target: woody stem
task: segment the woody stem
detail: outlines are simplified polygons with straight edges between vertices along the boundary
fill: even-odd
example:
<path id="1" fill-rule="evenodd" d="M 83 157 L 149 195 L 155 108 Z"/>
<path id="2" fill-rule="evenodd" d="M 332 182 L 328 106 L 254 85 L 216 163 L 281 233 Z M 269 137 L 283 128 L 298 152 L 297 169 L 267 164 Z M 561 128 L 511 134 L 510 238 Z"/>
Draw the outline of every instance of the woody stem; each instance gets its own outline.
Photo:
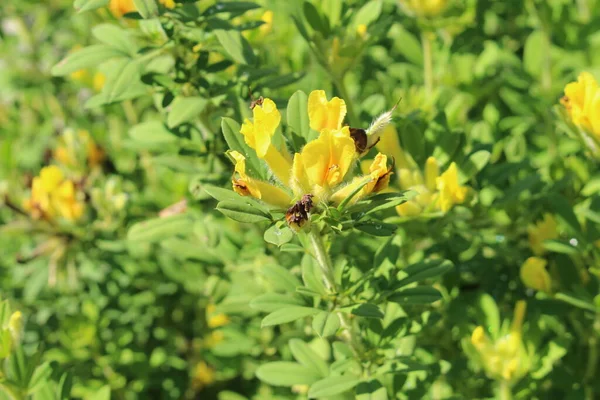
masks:
<path id="1" fill-rule="evenodd" d="M 320 268 L 323 275 L 323 280 L 327 289 L 334 294 L 337 295 L 338 291 L 334 276 L 333 265 L 323 242 L 323 237 L 318 227 L 314 223 L 308 235 L 313 250 L 313 254 Z M 354 326 L 344 313 L 339 312 L 338 315 L 347 340 L 351 346 L 356 356 L 360 358 L 361 350 L 361 345 L 355 331 Z"/>

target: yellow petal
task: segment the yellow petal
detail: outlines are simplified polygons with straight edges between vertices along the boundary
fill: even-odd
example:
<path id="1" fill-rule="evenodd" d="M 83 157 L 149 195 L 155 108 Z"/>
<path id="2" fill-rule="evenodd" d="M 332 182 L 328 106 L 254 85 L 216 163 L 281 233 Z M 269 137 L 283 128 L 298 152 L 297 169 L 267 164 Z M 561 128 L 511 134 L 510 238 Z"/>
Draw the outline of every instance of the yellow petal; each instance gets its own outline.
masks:
<path id="1" fill-rule="evenodd" d="M 264 155 L 264 159 L 273 173 L 281 183 L 286 184 L 290 181 L 291 172 L 292 166 L 289 160 L 273 146 L 270 146 L 267 150 L 266 154 Z"/>
<path id="2" fill-rule="evenodd" d="M 439 166 L 437 160 L 433 157 L 429 157 L 426 162 L 425 169 L 425 185 L 430 191 L 434 191 L 436 188 L 436 181 L 439 174 Z"/>
<path id="3" fill-rule="evenodd" d="M 546 268 L 547 263 L 544 259 L 536 257 L 529 257 L 521 267 L 520 272 L 520 277 L 523 283 L 529 288 L 547 293 L 551 293 L 551 287 L 552 283 L 551 278 Z"/>
<path id="4" fill-rule="evenodd" d="M 527 228 L 530 247 L 535 255 L 539 255 L 544 254 L 546 251 L 543 246 L 544 241 L 548 240 L 557 239 L 559 235 L 556 221 L 551 214 L 545 214 L 542 220 L 532 225 Z"/>
<path id="5" fill-rule="evenodd" d="M 313 129 L 319 132 L 324 129 L 336 130 L 341 128 L 343 120 L 347 111 L 345 102 L 341 98 L 335 97 L 328 101 L 324 90 L 315 90 L 310 93 L 308 100 L 308 111 L 310 126 Z"/>
<path id="6" fill-rule="evenodd" d="M 112 14 L 117 18 L 119 18 L 125 14 L 136 11 L 136 8 L 134 4 L 133 0 L 111 0 L 109 4 L 109 8 Z"/>
<path id="7" fill-rule="evenodd" d="M 403 150 L 400 144 L 398 133 L 393 124 L 388 124 L 384 129 L 379 141 L 376 145 L 378 151 L 391 155 L 394 159 L 394 163 L 400 168 L 411 168 L 414 166 L 414 162 Z"/>
<path id="8" fill-rule="evenodd" d="M 281 120 L 281 115 L 277 109 L 275 103 L 270 99 L 266 98 L 261 105 L 256 105 L 253 109 L 253 121 L 246 119 L 243 124 L 240 131 L 244 137 L 247 144 L 256 151 L 259 158 L 264 158 L 271 144 L 271 140 Z"/>
<path id="9" fill-rule="evenodd" d="M 473 332 L 471 338 L 471 343 L 478 349 L 482 349 L 485 345 L 489 343 L 489 339 L 488 339 L 484 329 L 482 326 L 478 326 Z"/>
<path id="10" fill-rule="evenodd" d="M 396 205 L 396 210 L 399 215 L 403 217 L 412 217 L 417 216 L 422 213 L 422 209 L 419 205 L 419 204 L 412 200 L 410 200 L 406 202 L 397 206 Z"/>
<path id="11" fill-rule="evenodd" d="M 441 211 L 446 212 L 451 209 L 453 205 L 463 203 L 466 199 L 468 189 L 459 185 L 458 180 L 458 170 L 456 165 L 453 161 L 449 167 L 436 181 L 439 194 L 438 204 Z"/>
<path id="12" fill-rule="evenodd" d="M 389 176 L 391 175 L 391 171 L 387 166 L 387 158 L 384 154 L 379 153 L 370 165 L 368 175 L 354 178 L 351 183 L 340 189 L 332 195 L 331 200 L 334 204 L 338 204 L 355 191 L 362 185 L 367 182 L 351 200 L 350 205 L 370 194 L 378 192 L 386 188 L 389 182 Z"/>
<path id="13" fill-rule="evenodd" d="M 57 188 L 59 184 L 63 181 L 64 177 L 62 172 L 59 167 L 53 165 L 51 166 L 45 167 L 40 171 L 40 175 L 41 187 L 45 192 L 51 192 Z"/>

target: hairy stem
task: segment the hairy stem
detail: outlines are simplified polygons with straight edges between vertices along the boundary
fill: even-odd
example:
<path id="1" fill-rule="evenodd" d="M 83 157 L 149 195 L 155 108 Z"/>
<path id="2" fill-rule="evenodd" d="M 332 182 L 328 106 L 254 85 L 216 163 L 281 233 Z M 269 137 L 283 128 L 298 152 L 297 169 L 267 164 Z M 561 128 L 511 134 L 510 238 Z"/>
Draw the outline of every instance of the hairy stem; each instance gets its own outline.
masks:
<path id="1" fill-rule="evenodd" d="M 333 265 L 323 242 L 323 238 L 318 227 L 314 223 L 308 235 L 314 253 L 313 254 L 321 270 L 326 288 L 332 293 L 337 294 L 338 290 L 335 280 L 333 270 Z M 361 350 L 361 345 L 357 335 L 353 324 L 343 312 L 338 313 L 346 339 L 352 348 L 357 358 L 360 358 Z"/>

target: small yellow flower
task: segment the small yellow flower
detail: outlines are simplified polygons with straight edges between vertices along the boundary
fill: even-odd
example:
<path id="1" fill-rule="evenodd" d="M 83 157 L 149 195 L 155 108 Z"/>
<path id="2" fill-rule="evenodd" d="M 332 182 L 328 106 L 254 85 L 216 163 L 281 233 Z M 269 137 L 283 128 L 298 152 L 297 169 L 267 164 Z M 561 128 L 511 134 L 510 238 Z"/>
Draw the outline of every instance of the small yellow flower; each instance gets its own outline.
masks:
<path id="1" fill-rule="evenodd" d="M 94 89 L 96 92 L 100 92 L 103 88 L 105 84 L 106 80 L 106 76 L 104 74 L 100 72 L 96 72 L 93 77 L 93 81 L 92 85 Z"/>
<path id="2" fill-rule="evenodd" d="M 233 188 L 235 192 L 243 196 L 249 196 L 263 200 L 268 203 L 283 208 L 288 207 L 291 202 L 291 197 L 283 190 L 278 187 L 262 181 L 250 177 L 246 174 L 245 157 L 237 151 L 230 151 L 228 154 L 235 160 L 235 174 L 232 180 Z"/>
<path id="3" fill-rule="evenodd" d="M 381 152 L 383 152 L 392 156 L 396 165 L 400 168 L 410 168 L 416 164 L 412 160 L 409 155 L 405 153 L 400 144 L 397 130 L 392 124 L 388 124 L 384 129 L 379 141 L 375 147 Z"/>
<path id="4" fill-rule="evenodd" d="M 224 336 L 223 332 L 219 331 L 212 331 L 208 336 L 204 338 L 203 342 L 203 346 L 207 348 L 212 348 L 223 341 L 224 337 Z"/>
<path id="5" fill-rule="evenodd" d="M 446 212 L 451 209 L 454 204 L 461 204 L 465 201 L 468 190 L 467 188 L 459 185 L 458 180 L 458 171 L 456 163 L 452 162 L 449 167 L 441 176 L 436 179 L 437 188 L 439 192 L 439 207 L 442 212 Z"/>
<path id="6" fill-rule="evenodd" d="M 207 325 L 212 329 L 220 327 L 227 325 L 230 321 L 229 317 L 223 313 L 216 313 L 216 306 L 213 304 L 209 304 L 206 309 L 207 319 Z"/>
<path id="7" fill-rule="evenodd" d="M 109 9 L 113 15 L 117 18 L 119 18 L 128 13 L 135 12 L 136 10 L 133 0 L 111 0 L 109 4 Z"/>
<path id="8" fill-rule="evenodd" d="M 364 24 L 359 24 L 356 29 L 356 31 L 357 35 L 361 38 L 365 38 L 367 33 L 367 26 Z"/>
<path id="9" fill-rule="evenodd" d="M 478 326 L 473 332 L 471 338 L 471 343 L 478 349 L 482 349 L 487 345 L 489 344 L 489 340 L 487 336 L 483 327 L 482 326 Z"/>
<path id="10" fill-rule="evenodd" d="M 160 3 L 164 6 L 169 9 L 173 9 L 175 6 L 175 1 L 173 0 L 159 0 Z"/>
<path id="11" fill-rule="evenodd" d="M 196 365 L 192 374 L 192 386 L 195 391 L 200 391 L 207 386 L 215 382 L 215 371 L 207 364 L 203 360 Z"/>
<path id="12" fill-rule="evenodd" d="M 334 130 L 339 130 L 347 112 L 346 104 L 342 99 L 335 97 L 328 101 L 324 90 L 315 90 L 310 93 L 308 100 L 308 107 L 309 123 L 311 128 L 319 132 L 325 129 Z"/>
<path id="13" fill-rule="evenodd" d="M 550 275 L 546 269 L 547 261 L 538 257 L 530 257 L 522 264 L 520 271 L 520 278 L 525 285 L 530 288 L 547 293 L 551 292 L 552 281 Z"/>
<path id="14" fill-rule="evenodd" d="M 367 182 L 351 200 L 349 204 L 353 204 L 357 201 L 372 193 L 377 193 L 388 187 L 391 173 L 391 168 L 388 168 L 387 163 L 387 158 L 384 154 L 379 153 L 369 168 L 369 172 L 366 176 L 356 177 L 347 185 L 333 194 L 331 200 L 334 204 L 338 204 L 362 185 L 366 180 Z"/>
<path id="15" fill-rule="evenodd" d="M 543 255 L 546 251 L 543 246 L 543 241 L 557 239 L 559 235 L 556 222 L 554 218 L 551 214 L 544 214 L 543 219 L 535 224 L 528 226 L 528 234 L 530 247 L 535 255 Z"/>
<path id="16" fill-rule="evenodd" d="M 356 152 L 354 140 L 350 136 L 350 132 L 348 127 L 334 130 L 325 127 L 317 139 L 310 142 L 303 148 L 302 152 L 295 155 L 292 170 L 292 187 L 296 195 L 310 193 L 316 197 L 316 201 L 327 200 L 331 189 L 342 182 L 354 161 Z"/>
<path id="17" fill-rule="evenodd" d="M 86 83 L 88 82 L 90 78 L 90 74 L 88 70 L 84 69 L 80 69 L 80 70 L 75 71 L 70 74 L 71 79 L 85 84 Z"/>
<path id="18" fill-rule="evenodd" d="M 272 142 L 272 139 L 281 120 L 281 115 L 277 109 L 275 103 L 270 99 L 266 98 L 259 104 L 253 107 L 253 120 L 246 119 L 243 124 L 240 131 L 248 145 L 255 150 L 259 158 L 264 159 L 267 163 L 276 177 L 284 184 L 289 182 L 291 165 L 287 151 L 283 153 L 276 149 Z"/>
<path id="19" fill-rule="evenodd" d="M 411 12 L 418 16 L 423 17 L 433 17 L 438 15 L 445 11 L 448 4 L 448 0 L 401 0 L 401 4 L 402 4 Z"/>
<path id="20" fill-rule="evenodd" d="M 259 30 L 262 35 L 266 35 L 272 31 L 273 21 L 273 11 L 269 10 L 268 10 L 262 15 L 261 20 L 265 23 L 259 27 Z"/>
<path id="21" fill-rule="evenodd" d="M 32 186 L 31 197 L 24 202 L 24 208 L 29 211 L 34 218 L 41 218 L 51 220 L 58 216 L 73 221 L 78 219 L 82 216 L 84 209 L 84 205 L 78 198 L 79 196 L 72 181 L 66 180 L 61 170 L 56 166 L 50 166 L 42 169 L 39 176 L 33 179 Z"/>
<path id="22" fill-rule="evenodd" d="M 8 327 L 11 332 L 12 337 L 13 335 L 13 340 L 17 341 L 21 333 L 22 327 L 22 314 L 20 311 L 16 311 L 10 316 L 8 324 Z"/>
<path id="23" fill-rule="evenodd" d="M 592 75 L 588 72 L 584 72 L 579 75 L 577 82 L 568 83 L 564 89 L 565 95 L 561 100 L 574 125 L 580 127 L 596 136 L 600 137 L 600 91 L 598 83 Z"/>

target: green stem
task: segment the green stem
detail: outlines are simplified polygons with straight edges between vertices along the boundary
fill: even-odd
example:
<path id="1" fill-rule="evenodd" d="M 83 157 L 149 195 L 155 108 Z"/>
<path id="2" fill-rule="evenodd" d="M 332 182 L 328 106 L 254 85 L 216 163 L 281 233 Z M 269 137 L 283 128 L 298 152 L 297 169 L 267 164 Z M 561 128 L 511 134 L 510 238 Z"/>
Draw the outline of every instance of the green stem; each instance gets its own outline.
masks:
<path id="1" fill-rule="evenodd" d="M 355 111 L 354 107 L 353 102 L 348 92 L 344 83 L 344 78 L 335 76 L 330 72 L 334 84 L 343 100 L 344 100 L 347 108 L 348 116 L 349 121 L 351 126 L 356 127 L 360 127 L 361 123 L 359 118 Z"/>
<path id="2" fill-rule="evenodd" d="M 315 223 L 308 234 L 313 251 L 313 254 L 321 270 L 326 288 L 331 292 L 337 295 L 338 289 L 335 280 L 333 271 L 333 265 L 324 245 L 322 236 L 319 229 Z M 346 339 L 352 348 L 356 357 L 361 359 L 362 347 L 358 338 L 354 330 L 354 325 L 343 312 L 339 312 L 338 315 L 340 319 L 341 325 L 345 333 Z"/>
<path id="3" fill-rule="evenodd" d="M 432 49 L 432 45 L 430 37 L 432 34 L 428 31 L 423 31 L 421 35 L 421 39 L 423 56 L 423 64 L 424 82 L 426 93 L 427 95 L 431 95 L 433 91 L 433 68 Z"/>
<path id="4" fill-rule="evenodd" d="M 504 380 L 499 382 L 497 396 L 498 400 L 510 400 L 512 399 L 512 395 L 510 385 L 508 381 Z"/>
<path id="5" fill-rule="evenodd" d="M 596 370 L 598 362 L 598 342 L 596 332 L 595 330 L 596 326 L 594 326 L 594 329 L 591 333 L 588 339 L 588 344 L 589 348 L 588 353 L 588 357 L 584 380 L 586 384 L 585 390 L 587 399 L 594 399 L 593 388 L 593 382 L 596 374 Z M 596 314 L 595 325 L 600 324 L 600 314 Z"/>

